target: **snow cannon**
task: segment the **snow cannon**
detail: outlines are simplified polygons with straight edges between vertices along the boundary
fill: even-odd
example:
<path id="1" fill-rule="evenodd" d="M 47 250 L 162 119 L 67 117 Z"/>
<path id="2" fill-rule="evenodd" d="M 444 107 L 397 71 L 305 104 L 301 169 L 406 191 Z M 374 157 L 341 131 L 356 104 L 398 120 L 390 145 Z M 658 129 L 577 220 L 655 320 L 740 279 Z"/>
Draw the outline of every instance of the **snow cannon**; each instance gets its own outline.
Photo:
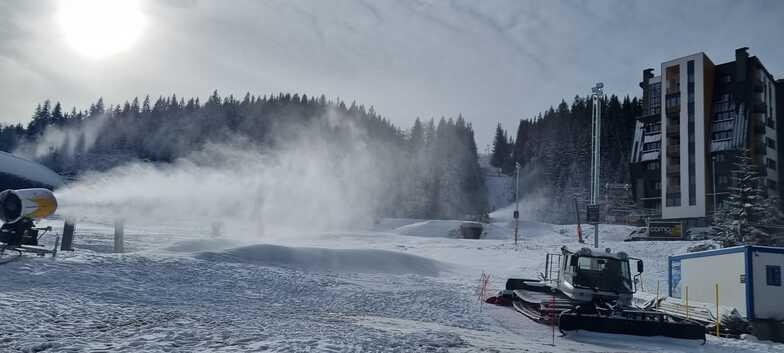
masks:
<path id="1" fill-rule="evenodd" d="M 55 196 L 50 190 L 41 188 L 31 188 L 27 189 L 7 190 L 0 192 L 0 221 L 7 223 L 14 223 L 24 218 L 33 219 L 37 219 L 44 218 L 54 213 L 57 208 L 57 202 Z"/>

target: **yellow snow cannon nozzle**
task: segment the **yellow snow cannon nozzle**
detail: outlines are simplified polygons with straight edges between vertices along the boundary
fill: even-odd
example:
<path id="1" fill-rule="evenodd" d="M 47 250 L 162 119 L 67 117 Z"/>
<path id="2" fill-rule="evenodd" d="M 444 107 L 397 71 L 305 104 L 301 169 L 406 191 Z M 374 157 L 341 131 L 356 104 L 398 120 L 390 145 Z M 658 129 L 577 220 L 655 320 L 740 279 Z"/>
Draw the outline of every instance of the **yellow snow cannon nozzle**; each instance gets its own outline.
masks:
<path id="1" fill-rule="evenodd" d="M 54 195 L 50 190 L 41 188 L 31 188 L 27 189 L 7 190 L 0 192 L 0 221 L 8 223 L 12 223 L 24 218 L 37 219 L 44 218 L 54 213 L 57 208 L 57 201 Z"/>

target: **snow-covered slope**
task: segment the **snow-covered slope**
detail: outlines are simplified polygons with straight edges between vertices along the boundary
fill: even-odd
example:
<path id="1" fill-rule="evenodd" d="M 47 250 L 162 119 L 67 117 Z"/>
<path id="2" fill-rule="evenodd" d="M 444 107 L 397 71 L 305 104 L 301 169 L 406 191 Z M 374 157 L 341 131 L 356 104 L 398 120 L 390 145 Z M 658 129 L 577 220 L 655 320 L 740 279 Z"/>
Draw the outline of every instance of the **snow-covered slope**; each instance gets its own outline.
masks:
<path id="1" fill-rule="evenodd" d="M 36 184 L 41 184 L 45 186 L 56 187 L 60 186 L 63 182 L 62 177 L 44 166 L 32 161 L 4 152 L 0 151 L 0 174 L 7 174 L 19 178 L 28 180 Z"/>
<path id="2" fill-rule="evenodd" d="M 543 270 L 544 254 L 557 251 L 563 245 L 577 249 L 573 227 L 521 221 L 519 245 L 511 243 L 512 229 L 501 214 L 492 226 L 494 239 L 466 240 L 444 236 L 459 221 L 384 220 L 373 231 L 357 230 L 316 234 L 269 234 L 262 239 L 227 233 L 223 238 L 210 238 L 203 224 L 125 226 L 127 254 L 111 254 L 111 225 L 84 223 L 77 225 L 76 253 L 62 253 L 56 260 L 29 257 L 0 267 L 0 352 L 86 352 L 91 351 L 142 352 L 522 352 L 784 352 L 784 345 L 711 338 L 707 344 L 671 339 L 597 334 L 585 332 L 555 338 L 556 346 L 551 345 L 552 329 L 532 322 L 508 308 L 483 305 L 477 300 L 477 283 L 482 272 L 491 274 L 491 290 L 500 289 L 508 276 L 534 276 Z M 625 251 L 647 262 L 643 281 L 646 291 L 655 291 L 657 280 L 665 289 L 666 255 L 686 251 L 687 242 L 621 243 L 627 228 L 602 225 L 600 246 Z M 50 222 L 57 229 L 62 224 Z"/>

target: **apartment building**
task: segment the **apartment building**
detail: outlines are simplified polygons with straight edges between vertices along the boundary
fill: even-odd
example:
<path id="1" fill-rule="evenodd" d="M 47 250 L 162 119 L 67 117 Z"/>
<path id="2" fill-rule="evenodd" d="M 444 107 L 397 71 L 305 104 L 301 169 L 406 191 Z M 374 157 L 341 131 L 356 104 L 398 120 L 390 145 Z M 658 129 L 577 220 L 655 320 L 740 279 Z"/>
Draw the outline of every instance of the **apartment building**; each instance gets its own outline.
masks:
<path id="1" fill-rule="evenodd" d="M 782 195 L 779 165 L 783 152 L 779 145 L 784 133 L 778 126 L 784 111 L 784 80 L 776 81 L 757 57 L 748 55 L 748 47 L 735 50 L 735 60 L 715 65 L 705 53 L 698 53 L 662 62 L 658 76 L 654 75 L 654 69 L 644 69 L 641 86 L 643 92 L 642 113 L 637 119 L 631 161 L 631 176 L 634 197 L 638 206 L 663 219 L 684 220 L 689 226 L 706 224 L 713 211 L 714 200 L 718 204 L 728 195 L 735 156 L 739 150 L 749 149 L 764 181 L 767 192 Z"/>

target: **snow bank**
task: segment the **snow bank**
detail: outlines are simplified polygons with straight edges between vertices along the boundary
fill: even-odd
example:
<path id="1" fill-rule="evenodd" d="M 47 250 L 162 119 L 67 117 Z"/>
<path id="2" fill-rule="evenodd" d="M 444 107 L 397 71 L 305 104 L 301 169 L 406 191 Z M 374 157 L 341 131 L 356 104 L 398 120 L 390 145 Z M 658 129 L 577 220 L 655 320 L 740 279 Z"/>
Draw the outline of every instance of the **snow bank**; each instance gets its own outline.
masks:
<path id="1" fill-rule="evenodd" d="M 460 226 L 466 221 L 454 220 L 426 220 L 411 223 L 386 231 L 392 233 L 402 235 L 422 237 L 445 238 L 461 238 L 460 231 Z M 514 223 L 512 219 L 493 223 L 483 224 L 483 232 L 482 239 L 508 240 L 514 238 L 513 231 Z M 519 235 L 525 234 L 525 237 L 530 238 L 549 237 L 556 233 L 555 226 L 545 223 L 521 220 L 519 224 Z"/>
<path id="2" fill-rule="evenodd" d="M 383 218 L 373 225 L 373 230 L 379 232 L 389 232 L 401 227 L 415 223 L 419 223 L 423 221 L 422 219 L 402 218 Z"/>
<path id="3" fill-rule="evenodd" d="M 56 187 L 62 185 L 63 181 L 62 177 L 48 168 L 35 162 L 4 152 L 0 152 L 0 174 L 9 174 L 38 183 L 44 184 L 49 186 Z"/>
<path id="4" fill-rule="evenodd" d="M 405 225 L 392 230 L 393 233 L 404 235 L 426 237 L 444 237 L 455 238 L 459 236 L 459 228 L 463 221 L 453 220 L 427 220 Z"/>
<path id="5" fill-rule="evenodd" d="M 444 265 L 434 260 L 414 255 L 384 250 L 360 249 L 330 249 L 324 248 L 290 247 L 275 245 L 261 244 L 235 248 L 219 252 L 204 252 L 197 255 L 198 259 L 219 262 L 242 263 L 275 267 L 281 267 L 301 270 L 309 272 L 385 273 L 392 274 L 415 274 L 429 276 L 437 276 Z"/>

